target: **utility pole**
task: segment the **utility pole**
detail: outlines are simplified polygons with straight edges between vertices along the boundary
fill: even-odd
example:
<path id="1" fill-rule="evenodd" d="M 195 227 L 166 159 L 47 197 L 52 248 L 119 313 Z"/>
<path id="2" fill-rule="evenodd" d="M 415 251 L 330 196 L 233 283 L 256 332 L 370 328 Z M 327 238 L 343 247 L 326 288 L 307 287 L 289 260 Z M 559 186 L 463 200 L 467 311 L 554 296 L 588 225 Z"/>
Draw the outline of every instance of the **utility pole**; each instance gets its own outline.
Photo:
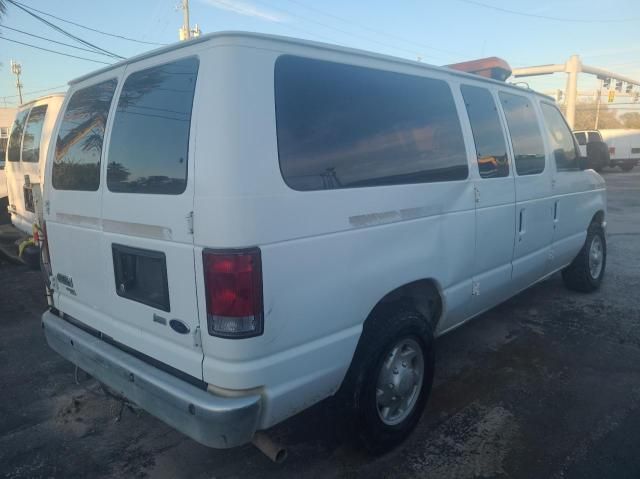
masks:
<path id="1" fill-rule="evenodd" d="M 575 124 L 575 113 L 577 98 L 578 75 L 582 70 L 582 65 L 578 55 L 572 55 L 566 63 L 565 66 L 565 72 L 567 73 L 566 94 L 566 116 L 567 122 L 573 129 Z"/>
<path id="2" fill-rule="evenodd" d="M 596 105 L 596 114 L 595 119 L 594 130 L 597 130 L 598 128 L 599 119 L 600 107 L 602 91 L 603 84 L 603 80 L 599 80 L 599 87 L 597 92 Z"/>
<path id="3" fill-rule="evenodd" d="M 192 30 L 190 27 L 189 4 L 188 0 L 183 0 L 180 7 L 183 11 L 183 24 L 179 31 L 179 41 L 185 41 L 190 39 L 199 37 L 201 35 L 201 31 L 197 24 L 195 26 Z"/>
<path id="4" fill-rule="evenodd" d="M 11 59 L 10 65 L 11 63 L 11 69 L 12 73 L 16 75 L 16 86 L 18 91 L 19 101 L 21 105 L 23 103 L 22 90 L 22 86 L 23 86 L 20 80 L 21 72 L 21 64 L 12 60 Z"/>
<path id="5" fill-rule="evenodd" d="M 182 0 L 183 20 L 183 24 L 180 30 L 180 41 L 189 40 L 191 37 L 190 25 L 189 16 L 189 0 Z"/>

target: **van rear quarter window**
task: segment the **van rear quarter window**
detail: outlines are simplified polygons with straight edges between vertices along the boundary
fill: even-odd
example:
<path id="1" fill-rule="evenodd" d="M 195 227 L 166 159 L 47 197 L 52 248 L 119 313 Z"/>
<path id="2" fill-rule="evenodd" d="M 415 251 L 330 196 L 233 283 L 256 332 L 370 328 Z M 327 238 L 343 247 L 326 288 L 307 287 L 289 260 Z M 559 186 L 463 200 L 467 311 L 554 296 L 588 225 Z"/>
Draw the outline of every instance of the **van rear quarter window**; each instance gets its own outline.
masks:
<path id="1" fill-rule="evenodd" d="M 41 135 L 47 109 L 47 105 L 40 105 L 32 108 L 27 121 L 24 132 L 22 148 L 22 162 L 38 162 L 39 160 Z"/>
<path id="2" fill-rule="evenodd" d="M 501 92 L 499 94 L 505 114 L 513 148 L 517 175 L 528 175 L 542 173 L 545 167 L 545 149 L 536 114 L 531 100 L 524 96 Z"/>
<path id="3" fill-rule="evenodd" d="M 18 114 L 13 124 L 8 144 L 8 153 L 7 157 L 8 161 L 15 162 L 20 161 L 21 148 L 22 138 L 26 120 L 29 110 L 27 109 Z"/>
<path id="4" fill-rule="evenodd" d="M 107 184 L 110 191 L 117 192 L 157 194 L 180 194 L 186 189 L 189 135 L 193 100 L 199 63 L 197 58 L 192 57 L 132 73 L 125 81 L 118 103 L 109 149 L 109 160 L 107 170 Z"/>
<path id="5" fill-rule="evenodd" d="M 587 144 L 586 135 L 586 133 L 584 132 L 576 132 L 575 135 L 579 145 L 583 146 Z"/>
<path id="6" fill-rule="evenodd" d="M 79 90 L 74 93 L 68 103 L 58 132 L 55 155 L 52 171 L 52 184 L 55 189 L 63 190 L 94 191 L 98 190 L 100 178 L 100 163 L 106 124 L 111 103 L 117 83 L 114 78 Z"/>
<path id="7" fill-rule="evenodd" d="M 468 178 L 467 158 L 460 124 L 449 85 L 441 80 L 313 59 L 285 55 L 278 58 L 275 68 L 275 92 L 277 135 L 280 166 L 284 180 L 291 188 L 302 191 L 460 180 Z"/>

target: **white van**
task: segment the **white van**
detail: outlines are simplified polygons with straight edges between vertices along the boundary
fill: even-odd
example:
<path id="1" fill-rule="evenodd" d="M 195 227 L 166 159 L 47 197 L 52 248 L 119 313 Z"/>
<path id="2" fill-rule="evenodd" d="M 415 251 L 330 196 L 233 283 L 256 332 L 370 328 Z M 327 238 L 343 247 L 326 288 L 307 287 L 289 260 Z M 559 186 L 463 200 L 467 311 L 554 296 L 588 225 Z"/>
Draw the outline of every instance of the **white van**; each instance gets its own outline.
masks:
<path id="1" fill-rule="evenodd" d="M 72 81 L 54 132 L 56 143 L 50 148 L 45 193 L 45 211 L 53 305 L 43 316 L 44 332 L 52 349 L 180 431 L 208 446 L 226 448 L 249 442 L 255 434 L 340 391 L 357 418 L 359 434 L 372 451 L 383 451 L 404 438 L 418 421 L 429 393 L 434 368 L 432 340 L 559 270 L 570 288 L 589 292 L 599 287 L 605 269 L 605 181 L 584 166 L 572 133 L 551 98 L 500 81 L 386 56 L 300 40 L 245 33 L 218 33 L 136 57 Z"/>
<path id="2" fill-rule="evenodd" d="M 29 237 L 32 233 L 33 225 L 36 221 L 36 215 L 33 194 L 34 188 L 41 188 L 45 162 L 51 134 L 59 110 L 64 98 L 64 93 L 58 93 L 43 97 L 25 104 L 18 109 L 9 137 L 5 169 L 8 193 L 8 207 L 12 224 Z"/>
<path id="3" fill-rule="evenodd" d="M 640 160 L 640 130 L 636 129 L 602 129 L 600 130 L 579 130 L 574 132 L 579 144 L 582 154 L 586 156 L 586 146 L 588 142 L 595 141 L 604 141 L 608 145 L 610 158 L 609 167 L 619 167 L 626 172 L 630 171 L 637 165 Z"/>

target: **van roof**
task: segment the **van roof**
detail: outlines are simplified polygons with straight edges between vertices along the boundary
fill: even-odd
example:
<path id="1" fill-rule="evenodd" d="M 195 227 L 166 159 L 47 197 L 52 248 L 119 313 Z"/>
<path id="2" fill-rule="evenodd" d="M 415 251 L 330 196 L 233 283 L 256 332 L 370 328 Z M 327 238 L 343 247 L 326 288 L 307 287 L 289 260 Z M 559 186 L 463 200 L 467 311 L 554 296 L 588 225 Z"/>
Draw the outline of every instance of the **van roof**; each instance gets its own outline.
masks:
<path id="1" fill-rule="evenodd" d="M 223 31 L 206 34 L 188 41 L 178 42 L 128 58 L 70 81 L 69 86 L 116 68 L 196 44 L 224 38 L 229 39 L 245 39 L 263 40 L 291 44 L 307 46 L 311 48 L 340 52 L 404 64 L 408 64 L 429 70 L 433 70 L 457 76 L 469 78 L 479 81 L 488 82 L 515 89 L 519 91 L 524 90 L 546 99 L 553 98 L 538 92 L 516 85 L 449 68 L 445 66 L 437 66 L 420 62 L 363 50 L 335 45 L 326 43 L 276 35 L 239 31 Z"/>
<path id="2" fill-rule="evenodd" d="M 55 97 L 64 97 L 66 93 L 64 92 L 57 92 L 42 96 L 24 103 L 18 106 L 18 110 L 21 111 L 28 107 L 30 107 L 33 103 Z"/>

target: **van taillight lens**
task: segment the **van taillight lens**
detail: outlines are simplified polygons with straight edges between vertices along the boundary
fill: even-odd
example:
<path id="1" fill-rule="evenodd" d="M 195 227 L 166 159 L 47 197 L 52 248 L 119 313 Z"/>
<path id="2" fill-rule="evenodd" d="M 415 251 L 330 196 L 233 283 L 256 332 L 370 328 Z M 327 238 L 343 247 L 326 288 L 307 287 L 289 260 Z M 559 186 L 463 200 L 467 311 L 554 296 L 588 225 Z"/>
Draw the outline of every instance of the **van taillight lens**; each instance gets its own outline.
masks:
<path id="1" fill-rule="evenodd" d="M 244 250 L 219 252 L 210 250 L 203 251 L 203 258 L 206 298 L 208 331 L 210 335 L 231 338 L 244 338 L 260 335 L 263 331 L 263 305 L 261 256 L 258 248 Z"/>

